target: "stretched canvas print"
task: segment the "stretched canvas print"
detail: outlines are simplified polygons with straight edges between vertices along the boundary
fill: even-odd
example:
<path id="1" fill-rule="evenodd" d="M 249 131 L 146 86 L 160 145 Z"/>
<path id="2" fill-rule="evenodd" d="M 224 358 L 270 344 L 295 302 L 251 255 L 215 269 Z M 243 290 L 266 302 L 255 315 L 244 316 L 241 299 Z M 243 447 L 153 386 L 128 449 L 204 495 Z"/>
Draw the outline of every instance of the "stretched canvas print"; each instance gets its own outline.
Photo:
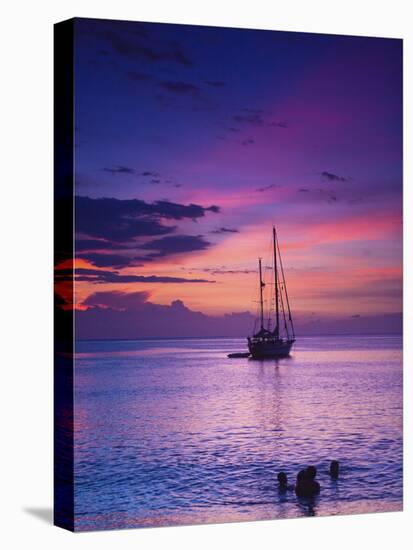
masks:
<path id="1" fill-rule="evenodd" d="M 75 19 L 55 25 L 55 525 L 78 531 L 393 511 L 402 509 L 402 40 L 395 39 L 87 19 Z"/>

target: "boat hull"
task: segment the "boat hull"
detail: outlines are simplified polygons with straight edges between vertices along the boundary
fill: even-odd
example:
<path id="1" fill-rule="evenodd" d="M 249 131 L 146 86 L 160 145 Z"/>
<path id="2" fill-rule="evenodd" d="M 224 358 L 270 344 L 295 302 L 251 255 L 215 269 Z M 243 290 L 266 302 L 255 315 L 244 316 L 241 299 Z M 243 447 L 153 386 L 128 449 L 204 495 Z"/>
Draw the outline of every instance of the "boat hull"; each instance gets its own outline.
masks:
<path id="1" fill-rule="evenodd" d="M 288 357 L 290 353 L 294 340 L 268 339 L 248 338 L 248 347 L 251 355 L 253 359 L 279 358 Z"/>

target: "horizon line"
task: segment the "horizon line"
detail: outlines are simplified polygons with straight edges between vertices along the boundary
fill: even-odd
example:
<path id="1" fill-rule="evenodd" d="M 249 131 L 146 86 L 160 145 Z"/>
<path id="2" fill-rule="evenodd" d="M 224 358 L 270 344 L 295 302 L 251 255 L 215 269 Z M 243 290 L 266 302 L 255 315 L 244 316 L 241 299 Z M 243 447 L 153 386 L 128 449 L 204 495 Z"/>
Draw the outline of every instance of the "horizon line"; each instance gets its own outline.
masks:
<path id="1" fill-rule="evenodd" d="M 239 338 L 246 339 L 246 336 L 181 336 L 159 337 L 155 336 L 149 337 L 123 338 L 75 338 L 74 342 L 98 342 L 127 341 L 168 340 L 183 340 L 200 339 L 204 340 L 211 339 L 237 339 Z M 403 332 L 391 332 L 383 333 L 377 332 L 379 333 L 333 333 L 303 334 L 298 338 L 329 337 L 348 337 L 352 336 L 365 337 L 387 337 L 398 336 L 403 337 Z"/>

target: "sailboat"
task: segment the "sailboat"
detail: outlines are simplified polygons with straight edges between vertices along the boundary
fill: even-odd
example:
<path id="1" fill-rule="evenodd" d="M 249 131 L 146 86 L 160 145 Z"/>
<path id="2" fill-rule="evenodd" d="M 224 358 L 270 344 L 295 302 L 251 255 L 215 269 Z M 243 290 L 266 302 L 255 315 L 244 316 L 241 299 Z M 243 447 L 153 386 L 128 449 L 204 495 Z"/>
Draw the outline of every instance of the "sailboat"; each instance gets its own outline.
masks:
<path id="1" fill-rule="evenodd" d="M 264 289 L 266 285 L 262 276 L 262 262 L 261 257 L 258 261 L 259 265 L 260 311 L 260 326 L 259 331 L 248 338 L 248 348 L 251 356 L 256 359 L 271 358 L 280 358 L 288 356 L 295 341 L 295 335 L 283 267 L 277 235 L 275 227 L 273 227 L 273 283 L 275 290 L 275 312 L 275 327 L 271 331 L 271 311 L 268 317 L 267 327 L 265 327 L 264 320 Z"/>

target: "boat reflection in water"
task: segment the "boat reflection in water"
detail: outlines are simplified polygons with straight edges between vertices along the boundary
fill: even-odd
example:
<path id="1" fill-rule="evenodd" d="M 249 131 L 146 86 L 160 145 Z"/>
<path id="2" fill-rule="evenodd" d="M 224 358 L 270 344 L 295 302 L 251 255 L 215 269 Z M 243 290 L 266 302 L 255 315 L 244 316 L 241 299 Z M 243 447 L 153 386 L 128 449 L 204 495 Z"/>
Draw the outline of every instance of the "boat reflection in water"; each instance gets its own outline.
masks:
<path id="1" fill-rule="evenodd" d="M 248 349 L 253 359 L 277 358 L 288 357 L 295 340 L 295 335 L 283 267 L 277 235 L 275 228 L 273 226 L 273 274 L 274 300 L 275 328 L 271 330 L 272 317 L 271 312 L 272 299 L 269 300 L 269 312 L 267 322 L 267 327 L 264 326 L 264 289 L 268 283 L 263 282 L 262 269 L 262 262 L 260 257 L 259 262 L 260 314 L 260 327 L 258 331 L 248 338 Z"/>

